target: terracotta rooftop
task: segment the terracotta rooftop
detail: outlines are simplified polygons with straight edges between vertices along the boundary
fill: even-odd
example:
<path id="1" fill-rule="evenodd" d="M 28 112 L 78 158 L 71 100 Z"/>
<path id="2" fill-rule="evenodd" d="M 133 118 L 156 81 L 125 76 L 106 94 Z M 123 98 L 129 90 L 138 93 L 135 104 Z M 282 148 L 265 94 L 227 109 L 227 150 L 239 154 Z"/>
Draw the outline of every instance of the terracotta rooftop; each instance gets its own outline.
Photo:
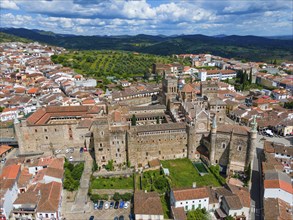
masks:
<path id="1" fill-rule="evenodd" d="M 10 150 L 12 147 L 7 145 L 1 145 L 0 148 L 0 155 L 1 155 Z"/>
<path id="2" fill-rule="evenodd" d="M 51 117 L 58 117 L 71 116 L 88 117 L 92 117 L 91 114 L 95 114 L 100 112 L 100 107 L 94 106 L 47 106 L 47 107 L 39 109 L 28 118 L 27 121 L 29 125 L 40 125 L 45 124 L 49 121 Z M 95 109 L 94 110 L 94 111 L 91 110 Z"/>
<path id="3" fill-rule="evenodd" d="M 47 184 L 40 184 L 38 188 L 40 189 L 41 193 L 41 198 L 38 204 L 37 211 L 38 212 L 57 212 L 59 207 L 59 203 L 61 198 L 62 184 L 57 182 L 51 182 Z"/>
<path id="4" fill-rule="evenodd" d="M 146 193 L 142 191 L 139 191 L 134 193 L 134 214 L 156 215 L 161 215 L 163 216 L 164 214 L 162 206 L 160 197 L 158 193 L 154 192 L 150 192 Z"/>
<path id="5" fill-rule="evenodd" d="M 33 175 L 29 173 L 28 168 L 25 168 L 22 170 L 17 183 L 18 184 L 18 188 L 25 187 L 28 185 Z"/>
<path id="6" fill-rule="evenodd" d="M 5 166 L 2 171 L 2 176 L 1 174 L 0 178 L 12 179 L 16 179 L 20 171 L 20 167 L 22 166 L 14 164 L 13 165 Z"/>
<path id="7" fill-rule="evenodd" d="M 173 206 L 171 207 L 174 219 L 175 220 L 187 220 L 187 217 L 183 207 L 180 207 L 176 208 Z"/>
<path id="8" fill-rule="evenodd" d="M 264 200 L 264 218 L 267 219 L 282 220 L 286 220 L 293 219 L 292 210 L 291 212 L 292 208 L 289 204 L 282 200 L 277 198 L 268 198 Z"/>
<path id="9" fill-rule="evenodd" d="M 230 196 L 224 196 L 224 198 L 226 201 L 229 208 L 229 209 L 234 210 L 238 210 L 243 208 L 243 207 L 239 198 L 237 195 L 234 195 Z"/>
<path id="10" fill-rule="evenodd" d="M 177 201 L 188 200 L 198 199 L 207 198 L 209 197 L 209 192 L 208 194 L 207 188 L 203 187 L 201 188 L 197 188 L 183 189 L 173 190 L 175 200 Z"/>
<path id="11" fill-rule="evenodd" d="M 266 189 L 271 188 L 275 188 L 279 189 L 278 188 L 283 190 L 293 195 L 293 191 L 292 184 L 290 184 L 284 181 L 280 180 L 264 180 L 264 188 Z"/>
<path id="12" fill-rule="evenodd" d="M 250 130 L 251 129 L 245 126 L 235 125 L 230 125 L 226 124 L 224 125 L 220 125 L 217 130 L 217 131 L 222 132 L 230 133 L 232 132 L 236 134 L 238 134 L 247 135 Z"/>

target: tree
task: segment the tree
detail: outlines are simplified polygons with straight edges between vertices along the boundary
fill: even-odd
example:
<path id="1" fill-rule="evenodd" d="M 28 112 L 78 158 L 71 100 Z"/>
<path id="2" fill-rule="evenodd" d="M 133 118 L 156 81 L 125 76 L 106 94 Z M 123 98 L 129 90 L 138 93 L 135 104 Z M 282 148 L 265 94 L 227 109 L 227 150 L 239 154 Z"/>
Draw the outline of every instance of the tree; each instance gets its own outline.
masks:
<path id="1" fill-rule="evenodd" d="M 159 176 L 159 177 L 155 179 L 154 184 L 155 188 L 162 191 L 166 191 L 167 188 L 168 190 L 168 180 L 163 176 Z"/>
<path id="2" fill-rule="evenodd" d="M 250 69 L 249 78 L 249 83 L 252 84 L 252 68 Z"/>
<path id="3" fill-rule="evenodd" d="M 230 215 L 226 217 L 225 216 L 225 220 L 236 220 Z"/>
<path id="4" fill-rule="evenodd" d="M 131 119 L 131 124 L 132 126 L 136 126 L 136 123 L 137 119 L 135 115 L 133 114 L 132 118 Z"/>
<path id="5" fill-rule="evenodd" d="M 196 210 L 188 211 L 187 214 L 187 220 L 206 220 L 210 219 L 210 217 L 208 213 L 207 213 L 205 209 L 203 209 L 197 208 Z"/>
<path id="6" fill-rule="evenodd" d="M 113 196 L 113 200 L 115 201 L 119 201 L 121 199 L 121 195 L 119 193 L 115 192 Z"/>
<path id="7" fill-rule="evenodd" d="M 109 171 L 113 171 L 114 169 L 113 160 L 109 160 L 106 166 L 105 165 L 105 169 Z"/>
<path id="8" fill-rule="evenodd" d="M 84 163 L 80 163 L 76 165 L 75 165 L 71 173 L 71 175 L 74 180 L 78 180 L 78 182 L 81 178 L 84 168 Z"/>

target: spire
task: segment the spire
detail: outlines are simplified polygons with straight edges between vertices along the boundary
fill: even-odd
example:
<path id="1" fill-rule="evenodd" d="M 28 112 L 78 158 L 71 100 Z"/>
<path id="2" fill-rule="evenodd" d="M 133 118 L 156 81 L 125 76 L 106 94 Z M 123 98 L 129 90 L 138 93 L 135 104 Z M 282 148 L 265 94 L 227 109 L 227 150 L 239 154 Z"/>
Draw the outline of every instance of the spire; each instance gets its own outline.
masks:
<path id="1" fill-rule="evenodd" d="M 252 128 L 251 130 L 252 132 L 256 132 L 257 130 L 257 122 L 256 121 L 257 115 L 253 115 L 253 120 L 251 124 Z"/>
<path id="2" fill-rule="evenodd" d="M 212 126 L 212 128 L 217 128 L 217 127 L 216 114 L 213 119 Z"/>

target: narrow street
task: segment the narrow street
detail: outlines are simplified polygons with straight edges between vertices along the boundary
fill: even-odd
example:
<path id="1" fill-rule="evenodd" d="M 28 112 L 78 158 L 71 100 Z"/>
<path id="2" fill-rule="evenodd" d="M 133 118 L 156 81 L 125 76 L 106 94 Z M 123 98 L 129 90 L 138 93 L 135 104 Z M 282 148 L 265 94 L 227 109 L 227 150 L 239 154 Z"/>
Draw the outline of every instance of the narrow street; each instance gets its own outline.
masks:
<path id="1" fill-rule="evenodd" d="M 251 220 L 262 220 L 262 198 L 263 200 L 262 193 L 263 188 L 262 186 L 261 167 L 261 157 L 263 149 L 259 148 L 256 148 L 256 156 L 255 154 L 252 170 L 251 185 L 251 192 L 250 190 L 251 198 Z"/>

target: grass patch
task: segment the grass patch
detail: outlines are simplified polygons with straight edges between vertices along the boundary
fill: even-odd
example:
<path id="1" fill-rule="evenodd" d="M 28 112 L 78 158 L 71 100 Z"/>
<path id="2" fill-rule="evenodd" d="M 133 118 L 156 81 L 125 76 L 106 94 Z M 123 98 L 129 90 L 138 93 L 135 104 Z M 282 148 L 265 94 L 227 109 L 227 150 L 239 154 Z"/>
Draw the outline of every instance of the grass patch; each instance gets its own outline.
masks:
<path id="1" fill-rule="evenodd" d="M 167 178 L 159 171 L 161 170 L 154 170 L 152 171 L 147 171 L 142 174 L 142 189 L 144 190 L 151 191 L 155 191 L 159 193 L 164 193 L 168 191 L 169 189 L 169 182 Z"/>
<path id="2" fill-rule="evenodd" d="M 190 160 L 186 158 L 183 159 L 170 160 L 162 161 L 161 162 L 164 168 L 168 168 L 170 173 L 171 185 L 173 187 L 192 187 L 193 182 L 196 182 L 197 187 L 204 186 L 221 186 L 221 185 L 212 173 L 208 172 L 209 173 L 203 176 L 200 176 Z"/>
<path id="3" fill-rule="evenodd" d="M 133 189 L 134 185 L 133 178 L 131 175 L 131 177 L 107 178 L 105 178 L 101 177 L 93 180 L 91 184 L 91 188 L 94 189 Z"/>
<path id="4" fill-rule="evenodd" d="M 164 219 L 169 219 L 171 216 L 169 201 L 170 201 L 169 198 L 169 197 L 170 196 L 164 195 L 160 197 L 161 199 L 162 206 L 164 214 Z"/>

